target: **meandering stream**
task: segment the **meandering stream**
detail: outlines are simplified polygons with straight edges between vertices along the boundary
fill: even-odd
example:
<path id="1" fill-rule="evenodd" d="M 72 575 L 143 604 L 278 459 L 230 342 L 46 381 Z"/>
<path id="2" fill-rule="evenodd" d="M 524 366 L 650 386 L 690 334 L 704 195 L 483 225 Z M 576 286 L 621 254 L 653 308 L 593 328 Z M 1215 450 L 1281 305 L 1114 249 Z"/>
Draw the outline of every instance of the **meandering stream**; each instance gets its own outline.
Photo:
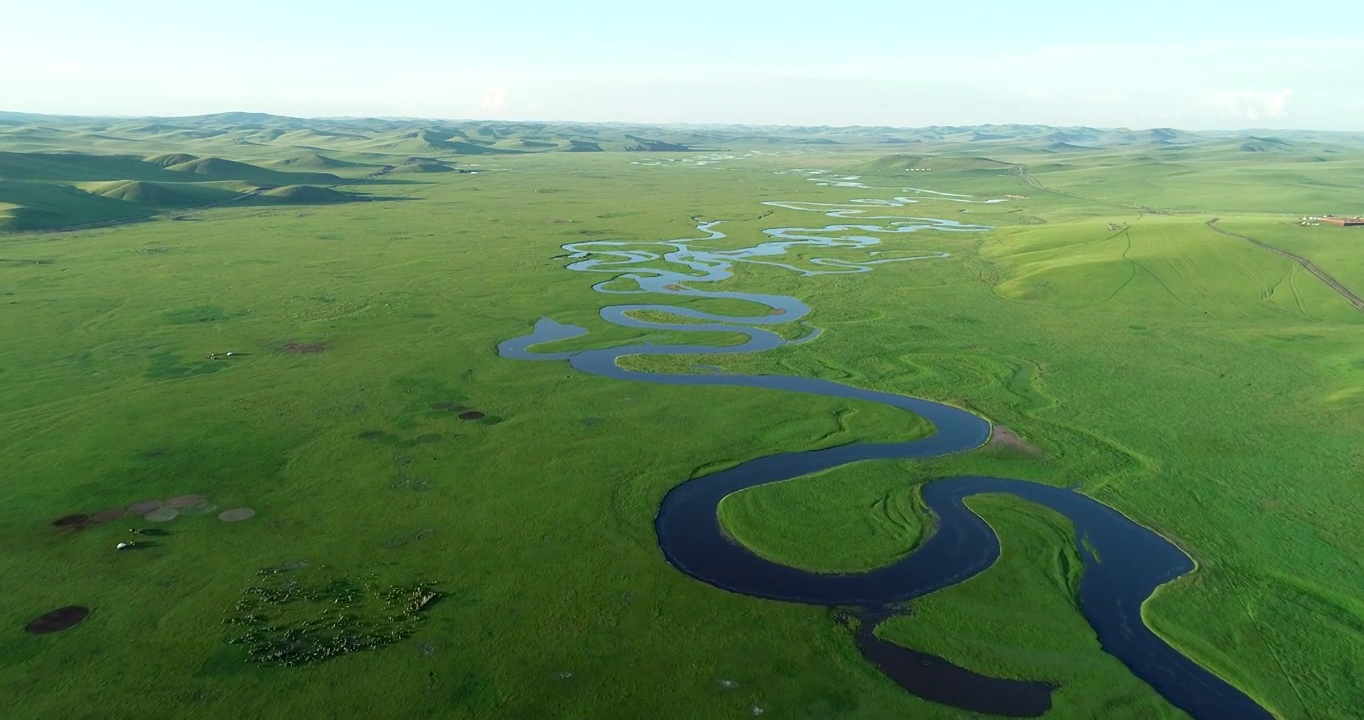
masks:
<path id="1" fill-rule="evenodd" d="M 814 339 L 818 330 L 792 342 L 761 326 L 801 320 L 811 309 L 795 297 L 697 289 L 692 286 L 731 278 L 737 263 L 776 265 L 805 275 L 869 272 L 882 264 L 931 260 L 948 254 L 928 249 L 888 253 L 881 238 L 911 236 L 916 232 L 977 233 L 991 228 L 941 219 L 868 214 L 877 209 L 900 208 L 918 201 L 903 195 L 890 200 L 855 200 L 848 203 L 771 202 L 767 205 L 859 221 L 816 228 L 781 227 L 763 230 L 766 240 L 744 249 L 720 249 L 720 222 L 700 222 L 698 237 L 655 242 L 595 241 L 565 244 L 570 270 L 610 275 L 593 287 L 609 295 L 644 294 L 741 300 L 768 307 L 766 316 L 728 316 L 657 303 L 616 304 L 601 309 L 601 318 L 616 325 L 649 330 L 738 333 L 747 337 L 742 344 L 719 347 L 641 343 L 622 347 L 565 352 L 532 352 L 531 347 L 584 335 L 586 330 L 541 318 L 531 334 L 501 343 L 498 353 L 509 359 L 567 361 L 574 369 L 608 378 L 677 385 L 750 387 L 880 403 L 919 415 L 935 425 L 934 435 L 908 442 L 856 443 L 827 449 L 773 454 L 680 484 L 665 496 L 655 521 L 659 545 L 668 562 L 691 577 L 721 589 L 772 600 L 857 609 L 862 620 L 857 647 L 902 687 L 929 699 L 980 712 L 1019 716 L 1040 715 L 1050 707 L 1052 686 L 1043 679 L 1030 683 L 990 678 L 961 669 L 940 658 L 896 647 L 874 637 L 874 626 L 890 614 L 888 607 L 960 583 L 986 570 L 1000 555 L 999 541 L 990 526 L 966 507 L 965 498 L 984 493 L 1007 493 L 1065 514 L 1075 525 L 1077 549 L 1084 561 L 1078 603 L 1104 648 L 1172 703 L 1198 720 L 1242 720 L 1273 717 L 1254 700 L 1165 643 L 1142 622 L 1141 605 L 1161 585 L 1195 569 L 1191 560 L 1177 547 L 1113 509 L 1078 492 L 1020 480 L 971 476 L 943 478 L 922 485 L 923 502 L 937 517 L 936 531 L 910 554 L 891 565 L 859 574 L 819 574 L 765 560 L 728 539 L 716 515 L 721 500 L 734 492 L 870 459 L 926 458 L 968 451 L 985 443 L 992 433 L 989 421 L 951 405 L 812 378 L 721 373 L 667 374 L 627 370 L 617 363 L 622 357 L 642 355 L 715 355 L 756 352 Z M 794 250 L 861 251 L 865 259 L 811 258 L 799 264 L 782 260 Z M 693 320 L 688 323 L 649 322 L 630 315 L 639 311 L 661 311 Z"/>

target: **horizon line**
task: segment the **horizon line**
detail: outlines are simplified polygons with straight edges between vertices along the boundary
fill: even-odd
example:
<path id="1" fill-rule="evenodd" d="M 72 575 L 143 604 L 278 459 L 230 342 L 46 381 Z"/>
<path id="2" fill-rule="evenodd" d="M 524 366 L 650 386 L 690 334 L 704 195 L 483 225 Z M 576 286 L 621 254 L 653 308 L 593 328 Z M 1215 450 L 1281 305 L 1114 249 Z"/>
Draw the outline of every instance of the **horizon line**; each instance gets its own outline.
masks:
<path id="1" fill-rule="evenodd" d="M 1308 132 L 1346 135 L 1364 135 L 1364 130 L 1333 130 L 1304 127 L 1285 128 L 1243 127 L 1202 128 L 1196 129 L 1171 126 L 1136 127 L 1075 124 L 1071 125 L 1055 125 L 1047 123 L 1005 122 L 917 125 L 854 124 L 844 125 L 817 125 L 725 122 L 657 122 L 622 120 L 598 121 L 563 119 L 548 120 L 390 115 L 290 115 L 263 111 L 233 110 L 182 115 L 129 114 L 90 114 L 50 113 L 0 109 L 0 116 L 13 115 L 69 119 L 109 119 L 130 120 L 145 119 L 168 120 L 189 120 L 231 115 L 255 115 L 281 119 L 313 121 L 333 120 L 346 121 L 370 120 L 412 122 L 543 124 L 563 124 L 607 126 L 618 125 L 645 127 L 670 127 L 818 129 L 848 130 L 881 129 L 904 131 L 944 128 L 969 128 L 1014 126 L 1061 129 L 1073 128 L 1110 131 L 1147 131 L 1170 130 L 1193 133 Z"/>

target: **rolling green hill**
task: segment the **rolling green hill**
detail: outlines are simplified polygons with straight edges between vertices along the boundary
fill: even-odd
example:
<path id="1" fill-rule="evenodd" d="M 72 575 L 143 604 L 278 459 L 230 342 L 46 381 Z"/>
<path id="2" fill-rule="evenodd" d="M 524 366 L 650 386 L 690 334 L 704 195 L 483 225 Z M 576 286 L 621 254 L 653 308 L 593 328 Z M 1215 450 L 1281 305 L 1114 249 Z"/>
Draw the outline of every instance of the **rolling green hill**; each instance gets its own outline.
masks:
<path id="1" fill-rule="evenodd" d="M 1078 151 L 1180 151 L 1222 141 L 1229 147 L 1246 146 L 1248 152 L 1267 152 L 1279 144 L 1314 144 L 1324 151 L 1364 147 L 1364 135 L 1305 131 L 1261 131 L 1197 133 L 1167 128 L 1141 129 L 1002 124 L 971 126 L 809 128 L 784 126 L 660 127 L 626 124 L 599 125 L 578 123 L 347 118 L 297 118 L 255 113 L 227 113 L 201 116 L 112 119 L 28 115 L 9 112 L 0 126 L 0 151 L 81 150 L 105 154 L 126 153 L 133 147 L 155 149 L 149 153 L 186 153 L 249 162 L 257 158 L 274 164 L 285 156 L 317 153 L 341 161 L 375 162 L 381 155 L 420 156 L 591 151 L 594 146 L 610 152 L 628 150 L 686 152 L 700 148 L 733 150 L 783 145 L 813 150 L 915 144 L 927 154 L 949 153 L 988 157 L 1003 153 L 1068 153 Z M 326 170 L 345 167 L 321 164 L 300 169 Z"/>
<path id="2" fill-rule="evenodd" d="M 391 172 L 399 174 L 414 173 L 428 173 L 453 172 L 457 168 L 447 163 L 429 158 L 409 158 L 394 168 Z"/>
<path id="3" fill-rule="evenodd" d="M 827 573 L 871 569 L 903 556 L 936 531 L 921 499 L 925 481 L 955 475 L 1014 477 L 1076 489 L 1179 544 L 1198 569 L 1163 586 L 1140 610 L 1161 638 L 1285 718 L 1354 718 L 1364 703 L 1357 658 L 1364 643 L 1364 578 L 1360 438 L 1364 436 L 1364 312 L 1286 252 L 1310 260 L 1345 286 L 1364 290 L 1364 230 L 1305 223 L 1306 213 L 1363 214 L 1364 144 L 1356 135 L 1258 130 L 1220 133 L 1006 124 L 920 128 L 679 127 L 219 114 L 187 118 L 78 118 L 0 114 L 0 589 L 0 691 L 13 718 L 298 718 L 332 707 L 358 717 L 677 717 L 722 720 L 739 717 L 950 720 L 964 712 L 909 695 L 859 654 L 852 633 L 830 609 L 735 595 L 688 578 L 660 555 L 656 523 L 660 501 L 678 484 L 759 456 L 927 436 L 926 420 L 859 400 L 741 387 L 602 381 L 558 361 L 531 363 L 500 358 L 498 343 L 527 334 L 546 313 L 590 333 L 544 350 L 675 344 L 703 336 L 606 324 L 603 304 L 670 301 L 693 311 L 750 315 L 764 310 L 730 296 L 599 295 L 592 284 L 629 271 L 623 257 L 692 274 L 679 247 L 732 250 L 786 228 L 874 237 L 881 245 L 792 246 L 789 266 L 739 261 L 722 289 L 794 297 L 814 309 L 806 319 L 766 326 L 801 343 L 763 353 L 623 358 L 632 371 L 810 377 L 968 407 L 1017 437 L 946 458 L 871 461 L 728 496 L 717 518 L 736 543 L 785 564 Z M 881 626 L 881 638 L 992 676 L 1054 683 L 1050 720 L 1186 717 L 1100 646 L 1077 598 L 1085 546 L 1061 515 L 997 495 L 969 503 L 1001 538 L 1002 556 L 973 579 L 914 600 L 911 613 Z M 350 634 L 295 668 L 277 662 L 336 624 L 387 633 L 362 652 Z M 376 611 L 419 581 L 437 581 L 442 596 L 408 626 Z M 24 632 L 33 617 L 75 603 L 92 609 L 81 626 L 41 637 Z M 596 278 L 566 270 L 576 247 L 621 264 Z M 860 186 L 811 182 L 810 169 L 860 176 Z M 926 217 L 992 228 L 966 233 L 920 227 Z M 625 153 L 644 142 L 715 150 Z M 176 499 L 178 515 L 126 513 Z M 710 238 L 696 224 L 721 217 L 726 238 Z M 256 517 L 228 523 L 218 513 L 245 507 Z M 235 612 L 266 600 L 261 617 Z M 270 641 L 242 645 L 240 630 Z"/>
<path id="4" fill-rule="evenodd" d="M 113 180 L 154 180 L 165 176 L 164 167 L 135 156 L 119 155 L 107 155 L 79 152 L 56 152 L 22 153 L 0 151 L 0 179 L 13 180 L 70 181 Z"/>
<path id="5" fill-rule="evenodd" d="M 5 207 L 0 228 L 9 232 L 148 218 L 159 210 L 213 206 L 254 194 L 260 189 L 281 188 L 280 192 L 266 194 L 254 202 L 293 203 L 331 203 L 352 200 L 355 196 L 323 188 L 343 183 L 342 177 L 331 173 L 297 171 L 327 168 L 357 173 L 371 171 L 375 166 L 335 159 L 313 152 L 275 160 L 276 169 L 230 159 L 177 152 L 141 156 L 87 152 L 22 152 L 0 151 L 0 201 Z"/>
<path id="6" fill-rule="evenodd" d="M 308 204 L 324 204 L 354 201 L 358 196 L 328 188 L 305 185 L 293 185 L 268 189 L 259 193 L 258 198 L 284 201 L 289 203 Z"/>
<path id="7" fill-rule="evenodd" d="M 224 202 L 240 197 L 242 193 L 224 188 L 200 183 L 162 183 L 130 180 L 113 182 L 86 188 L 91 194 L 155 208 L 169 208 L 198 206 Z"/>
<path id="8" fill-rule="evenodd" d="M 85 192 L 73 186 L 55 184 L 0 180 L 0 230 L 11 232 L 43 229 L 66 225 L 78 225 L 147 217 L 155 213 L 152 208 L 138 206 L 118 199 Z"/>
<path id="9" fill-rule="evenodd" d="M 192 175 L 214 180 L 236 180 L 261 185 L 274 185 L 303 183 L 332 184 L 339 183 L 342 179 L 335 175 L 326 173 L 285 173 L 240 162 L 214 157 L 206 157 L 165 167 L 170 172 Z"/>
<path id="10" fill-rule="evenodd" d="M 269 162 L 270 167 L 291 171 L 308 170 L 325 170 L 362 167 L 374 167 L 366 164 L 341 160 L 327 156 L 317 152 L 309 152 L 301 155 Z"/>
<path id="11" fill-rule="evenodd" d="M 185 153 L 167 153 L 150 157 L 146 159 L 147 162 L 161 167 L 166 167 L 188 163 L 198 160 L 198 157 Z"/>

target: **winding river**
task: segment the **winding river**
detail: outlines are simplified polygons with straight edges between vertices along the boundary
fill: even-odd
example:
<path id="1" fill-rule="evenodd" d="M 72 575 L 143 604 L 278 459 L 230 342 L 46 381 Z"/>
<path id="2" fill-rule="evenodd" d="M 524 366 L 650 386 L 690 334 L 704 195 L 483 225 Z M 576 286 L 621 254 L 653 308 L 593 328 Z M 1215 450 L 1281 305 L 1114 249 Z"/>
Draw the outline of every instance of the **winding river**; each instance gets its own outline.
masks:
<path id="1" fill-rule="evenodd" d="M 931 260 L 947 253 L 929 250 L 887 252 L 880 239 L 922 232 L 977 233 L 991 228 L 941 219 L 871 214 L 879 210 L 906 207 L 929 195 L 941 200 L 949 195 L 908 188 L 912 195 L 838 203 L 772 202 L 767 205 L 856 222 L 812 228 L 781 227 L 763 230 L 766 240 L 741 250 L 705 247 L 726 237 L 715 222 L 700 222 L 697 237 L 656 242 L 594 241 L 565 244 L 570 270 L 610 275 L 593 288 L 610 295 L 646 294 L 743 300 L 769 308 L 764 316 L 724 316 L 666 304 L 617 304 L 601 309 L 601 318 L 616 325 L 649 330 L 738 333 L 747 337 L 743 344 L 720 347 L 642 343 L 622 347 L 565 352 L 531 352 L 533 346 L 581 336 L 586 330 L 541 318 L 530 335 L 502 342 L 498 353 L 510 359 L 567 361 L 574 369 L 609 378 L 676 385 L 749 387 L 881 403 L 921 416 L 937 428 L 933 435 L 908 442 L 856 443 L 819 450 L 773 454 L 678 485 L 665 496 L 655 521 L 659 545 L 668 562 L 694 579 L 728 591 L 773 600 L 852 609 L 860 621 L 856 641 L 864 655 L 904 688 L 922 697 L 973 711 L 1015 716 L 1038 716 L 1050 708 L 1054 684 L 996 679 L 972 673 L 940 658 L 891 645 L 875 637 L 874 626 L 894 613 L 894 605 L 960 583 L 986 570 L 1000 555 L 999 540 L 987 523 L 968 509 L 964 499 L 983 493 L 1006 493 L 1060 512 L 1074 522 L 1076 547 L 1084 562 L 1078 604 L 1104 648 L 1171 703 L 1198 720 L 1247 720 L 1273 717 L 1254 700 L 1168 645 L 1144 624 L 1140 609 L 1157 587 L 1195 569 L 1190 557 L 1160 536 L 1080 492 L 1020 480 L 972 476 L 941 478 L 922 485 L 923 502 L 938 520 L 934 533 L 910 554 L 888 566 L 857 574 L 819 574 L 765 560 L 727 538 L 716 513 L 724 497 L 750 487 L 791 479 L 862 460 L 936 457 L 978 448 L 990 439 L 991 423 L 967 411 L 932 401 L 803 377 L 726 374 L 665 374 L 627 370 L 617 363 L 621 357 L 643 355 L 712 355 L 757 352 L 816 338 L 818 329 L 792 342 L 760 326 L 801 320 L 811 309 L 791 296 L 694 289 L 693 285 L 728 279 L 740 262 L 773 265 L 806 275 L 869 272 L 881 264 Z M 861 251 L 864 259 L 809 258 L 799 264 L 784 259 L 792 250 Z M 641 311 L 659 311 L 690 319 L 687 323 L 654 322 L 631 316 Z"/>

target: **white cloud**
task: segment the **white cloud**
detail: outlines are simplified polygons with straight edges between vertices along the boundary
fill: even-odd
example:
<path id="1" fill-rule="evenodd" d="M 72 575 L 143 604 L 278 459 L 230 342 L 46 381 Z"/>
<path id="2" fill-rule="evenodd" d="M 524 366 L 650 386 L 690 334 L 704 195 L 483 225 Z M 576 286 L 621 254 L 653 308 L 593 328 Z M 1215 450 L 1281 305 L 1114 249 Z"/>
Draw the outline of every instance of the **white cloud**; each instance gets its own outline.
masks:
<path id="1" fill-rule="evenodd" d="M 499 87 L 491 90 L 484 96 L 480 104 L 480 109 L 484 111 L 499 111 L 505 107 L 507 98 L 507 93 L 505 89 Z"/>
<path id="2" fill-rule="evenodd" d="M 1226 91 L 1214 94 L 1208 98 L 1209 104 L 1220 109 L 1225 113 L 1234 117 L 1254 120 L 1266 117 L 1278 117 L 1284 114 L 1288 103 L 1293 94 L 1293 89 L 1286 88 L 1276 92 L 1238 91 Z"/>

